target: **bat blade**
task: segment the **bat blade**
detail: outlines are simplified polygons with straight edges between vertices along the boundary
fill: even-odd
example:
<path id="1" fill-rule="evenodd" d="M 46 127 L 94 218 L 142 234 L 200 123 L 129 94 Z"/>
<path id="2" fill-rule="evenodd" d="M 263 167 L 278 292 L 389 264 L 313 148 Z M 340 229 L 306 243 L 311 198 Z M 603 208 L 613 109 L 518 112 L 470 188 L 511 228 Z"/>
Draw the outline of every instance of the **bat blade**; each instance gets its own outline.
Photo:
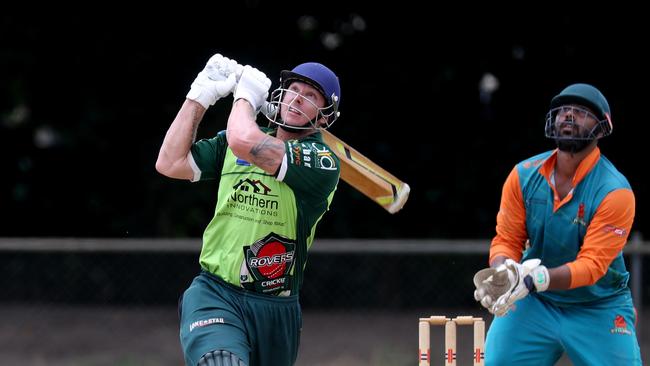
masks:
<path id="1" fill-rule="evenodd" d="M 339 158 L 341 162 L 341 178 L 356 189 L 380 205 L 390 213 L 393 214 L 401 210 L 408 198 L 410 192 L 410 188 L 408 184 L 402 181 L 347 144 L 331 133 L 326 130 L 321 129 L 324 142 L 328 145 Z"/>

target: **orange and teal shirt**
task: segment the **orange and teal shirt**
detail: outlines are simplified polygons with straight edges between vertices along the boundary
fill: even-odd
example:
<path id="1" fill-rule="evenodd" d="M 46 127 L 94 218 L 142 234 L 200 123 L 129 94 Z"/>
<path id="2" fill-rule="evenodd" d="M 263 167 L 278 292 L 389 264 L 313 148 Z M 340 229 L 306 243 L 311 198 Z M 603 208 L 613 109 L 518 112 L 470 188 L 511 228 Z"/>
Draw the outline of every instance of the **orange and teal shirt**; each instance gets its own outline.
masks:
<path id="1" fill-rule="evenodd" d="M 609 297 L 629 290 L 627 285 L 629 277 L 622 253 L 632 226 L 635 212 L 635 198 L 627 179 L 596 148 L 581 161 L 573 178 L 573 189 L 561 200 L 555 189 L 553 176 L 558 150 L 549 151 L 522 161 L 513 168 L 503 187 L 500 209 L 497 218 L 496 235 L 492 241 L 490 252 L 490 263 L 498 254 L 521 261 L 531 258 L 539 258 L 546 267 L 551 268 L 567 264 L 571 273 L 570 289 L 562 291 L 546 291 L 538 295 L 560 305 L 587 302 Z"/>

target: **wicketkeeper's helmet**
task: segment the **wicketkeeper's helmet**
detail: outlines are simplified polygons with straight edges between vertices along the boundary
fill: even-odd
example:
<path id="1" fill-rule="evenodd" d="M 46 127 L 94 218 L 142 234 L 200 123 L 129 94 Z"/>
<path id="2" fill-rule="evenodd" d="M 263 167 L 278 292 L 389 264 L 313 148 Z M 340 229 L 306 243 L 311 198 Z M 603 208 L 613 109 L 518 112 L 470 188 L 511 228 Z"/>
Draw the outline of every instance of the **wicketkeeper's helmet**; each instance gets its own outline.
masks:
<path id="1" fill-rule="evenodd" d="M 551 100 L 551 104 L 550 108 L 552 109 L 569 104 L 575 104 L 582 105 L 591 109 L 597 116 L 599 120 L 607 119 L 611 119 L 611 114 L 609 105 L 605 97 L 598 89 L 593 86 L 588 84 L 579 83 L 577 84 L 573 84 L 567 87 Z"/>
<path id="2" fill-rule="evenodd" d="M 580 152 L 596 139 L 610 135 L 613 128 L 610 113 L 610 107 L 604 96 L 598 89 L 591 85 L 582 83 L 569 85 L 552 99 L 549 112 L 546 117 L 545 136 L 555 140 L 561 151 Z M 583 125 L 574 123 L 576 116 L 590 116 L 598 122 L 588 129 Z M 572 127 L 572 133 L 567 133 L 567 126 Z"/>

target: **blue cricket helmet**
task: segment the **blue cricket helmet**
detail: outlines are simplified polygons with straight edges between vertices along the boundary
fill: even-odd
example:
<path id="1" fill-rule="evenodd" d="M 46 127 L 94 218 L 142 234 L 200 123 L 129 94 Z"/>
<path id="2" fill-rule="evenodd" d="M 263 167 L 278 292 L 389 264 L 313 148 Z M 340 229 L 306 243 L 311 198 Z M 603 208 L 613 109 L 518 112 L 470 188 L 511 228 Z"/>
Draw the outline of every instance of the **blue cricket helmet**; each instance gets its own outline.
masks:
<path id="1" fill-rule="evenodd" d="M 324 97 L 330 106 L 338 106 L 341 99 L 341 92 L 339 80 L 335 73 L 327 67 L 319 63 L 313 62 L 307 62 L 297 66 L 290 71 L 286 70 L 281 72 L 281 83 L 283 88 L 287 88 L 290 83 L 296 80 L 304 82 L 317 89 Z"/>
<path id="2" fill-rule="evenodd" d="M 338 110 L 341 97 L 341 93 L 339 80 L 335 73 L 324 65 L 314 62 L 307 62 L 294 67 L 291 71 L 285 70 L 281 72 L 280 85 L 271 95 L 270 106 L 270 113 L 264 113 L 267 118 L 272 122 L 279 125 L 286 130 L 293 130 L 317 128 L 317 127 L 328 128 L 337 120 L 340 115 Z M 285 94 L 288 90 L 291 83 L 297 81 L 305 83 L 317 90 L 324 98 L 326 102 L 325 106 L 321 107 L 315 106 L 319 109 L 316 117 L 311 121 L 303 126 L 287 126 L 279 116 L 278 112 L 281 105 L 289 106 L 283 100 Z M 325 118 L 325 124 L 317 126 L 316 122 L 322 118 Z"/>

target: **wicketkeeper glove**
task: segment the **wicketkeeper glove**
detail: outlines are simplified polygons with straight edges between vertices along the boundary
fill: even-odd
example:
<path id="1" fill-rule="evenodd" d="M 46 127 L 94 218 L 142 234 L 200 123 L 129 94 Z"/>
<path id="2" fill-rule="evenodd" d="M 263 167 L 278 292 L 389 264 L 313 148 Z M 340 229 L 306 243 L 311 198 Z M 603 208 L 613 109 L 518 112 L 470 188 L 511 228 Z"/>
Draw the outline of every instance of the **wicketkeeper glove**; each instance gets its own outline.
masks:
<path id="1" fill-rule="evenodd" d="M 549 283 L 549 276 L 547 268 L 541 264 L 540 259 L 530 259 L 520 264 L 508 258 L 505 263 L 495 268 L 488 268 L 478 271 L 474 277 L 474 283 L 476 287 L 474 294 L 475 299 L 481 303 L 481 305 L 497 316 L 503 316 L 511 309 L 516 301 L 526 296 L 531 292 L 541 292 L 547 290 Z"/>
<path id="2" fill-rule="evenodd" d="M 507 271 L 499 271 L 495 268 L 486 268 L 477 272 L 474 276 L 473 281 L 476 288 L 474 292 L 474 297 L 476 301 L 480 302 L 483 307 L 490 309 L 494 303 L 494 301 L 510 290 L 510 284 Z"/>
<path id="3" fill-rule="evenodd" d="M 508 275 L 508 281 L 511 288 L 494 301 L 493 305 L 488 310 L 497 316 L 503 316 L 511 309 L 516 301 L 525 297 L 531 292 L 541 292 L 547 290 L 550 280 L 548 270 L 545 266 L 541 265 L 541 260 L 537 259 L 529 259 L 520 264 L 508 258 L 501 266 L 497 267 L 497 272 L 506 271 Z"/>
<path id="4" fill-rule="evenodd" d="M 245 99 L 250 103 L 256 113 L 259 111 L 268 96 L 268 91 L 271 85 L 271 80 L 262 72 L 248 65 L 247 64 L 244 68 L 234 93 L 234 100 Z"/>
<path id="5" fill-rule="evenodd" d="M 237 74 L 244 68 L 236 62 L 219 54 L 215 54 L 209 59 L 204 68 L 197 76 L 192 84 L 189 92 L 186 97 L 199 103 L 206 109 L 213 105 L 217 100 L 230 94 L 235 87 Z"/>

